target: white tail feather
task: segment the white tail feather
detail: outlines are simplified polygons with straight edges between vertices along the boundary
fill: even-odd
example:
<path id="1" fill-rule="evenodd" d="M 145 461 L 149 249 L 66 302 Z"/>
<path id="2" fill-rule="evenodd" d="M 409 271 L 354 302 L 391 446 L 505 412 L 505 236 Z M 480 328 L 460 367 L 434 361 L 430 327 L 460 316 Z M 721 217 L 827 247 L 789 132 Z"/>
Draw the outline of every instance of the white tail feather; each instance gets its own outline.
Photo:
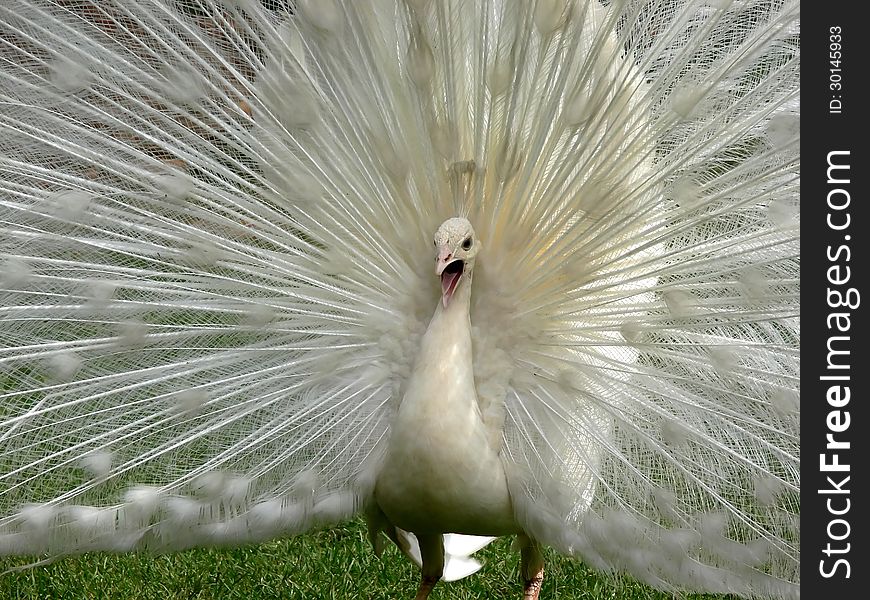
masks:
<path id="1" fill-rule="evenodd" d="M 477 536 L 454 534 L 444 534 L 444 543 L 445 553 L 457 556 L 469 556 L 495 540 L 497 538 L 486 536 Z"/>
<path id="2" fill-rule="evenodd" d="M 476 573 L 483 566 L 480 562 L 472 558 L 471 555 L 495 539 L 493 537 L 461 535 L 457 534 L 444 534 L 445 563 L 442 577 L 444 581 L 455 581 Z M 407 555 L 418 567 L 422 567 L 422 561 L 419 544 L 415 535 L 400 529 L 396 529 L 397 534 L 407 546 Z"/>

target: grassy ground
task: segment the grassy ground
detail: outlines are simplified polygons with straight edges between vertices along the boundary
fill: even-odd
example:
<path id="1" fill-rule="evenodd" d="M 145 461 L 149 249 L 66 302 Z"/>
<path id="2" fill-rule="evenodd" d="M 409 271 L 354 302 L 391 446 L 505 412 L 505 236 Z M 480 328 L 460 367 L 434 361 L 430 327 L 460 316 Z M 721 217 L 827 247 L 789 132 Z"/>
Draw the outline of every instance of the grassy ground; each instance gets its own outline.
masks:
<path id="1" fill-rule="evenodd" d="M 46 566 L 0 575 L 0 598 L 14 600 L 108 599 L 115 600 L 271 599 L 340 600 L 359 598 L 377 600 L 412 599 L 418 580 L 418 570 L 390 546 L 380 560 L 374 556 L 360 521 L 343 527 L 313 534 L 259 545 L 227 550 L 197 550 L 161 556 L 95 554 L 67 558 Z M 547 557 L 547 569 L 541 599 L 560 599 L 665 600 L 672 596 L 657 593 L 639 584 L 621 582 L 617 585 L 576 562 L 549 553 Z M 521 600 L 521 588 L 518 578 L 518 554 L 510 551 L 510 540 L 502 538 L 477 554 L 486 564 L 478 574 L 457 582 L 439 584 L 430 598 L 434 600 Z M 0 572 L 26 561 L 0 559 Z"/>

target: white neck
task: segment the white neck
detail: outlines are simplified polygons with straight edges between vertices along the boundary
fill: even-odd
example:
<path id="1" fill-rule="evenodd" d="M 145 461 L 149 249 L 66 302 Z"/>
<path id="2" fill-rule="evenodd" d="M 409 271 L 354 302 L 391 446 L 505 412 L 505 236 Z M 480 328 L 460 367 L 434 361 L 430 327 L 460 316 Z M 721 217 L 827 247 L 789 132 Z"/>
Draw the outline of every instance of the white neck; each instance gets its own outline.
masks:
<path id="1" fill-rule="evenodd" d="M 478 412 L 474 380 L 470 314 L 471 272 L 467 270 L 446 308 L 439 298 L 433 317 L 421 341 L 421 346 L 403 403 L 403 409 L 410 409 L 407 403 L 428 405 L 434 412 L 453 411 L 457 413 Z"/>
<path id="2" fill-rule="evenodd" d="M 398 527 L 417 532 L 453 532 L 478 535 L 498 535 L 517 531 L 501 459 L 493 447 L 479 409 L 474 379 L 470 317 L 471 275 L 467 270 L 446 308 L 440 300 L 422 341 L 419 355 L 391 430 L 390 446 L 378 480 L 376 493 L 379 505 Z"/>

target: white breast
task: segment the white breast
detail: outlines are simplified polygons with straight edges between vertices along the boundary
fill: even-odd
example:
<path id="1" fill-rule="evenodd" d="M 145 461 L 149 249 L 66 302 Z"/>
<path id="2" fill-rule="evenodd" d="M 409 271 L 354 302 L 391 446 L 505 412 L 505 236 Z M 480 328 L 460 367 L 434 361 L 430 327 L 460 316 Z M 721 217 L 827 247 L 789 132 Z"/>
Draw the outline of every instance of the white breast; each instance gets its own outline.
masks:
<path id="1" fill-rule="evenodd" d="M 469 319 L 466 302 L 452 302 L 447 310 L 438 309 L 422 341 L 421 351 L 393 426 L 389 446 L 376 488 L 376 500 L 387 517 L 397 526 L 418 533 L 440 533 L 449 532 L 482 535 L 499 535 L 517 532 L 501 460 L 490 444 L 478 408 L 474 382 Z"/>

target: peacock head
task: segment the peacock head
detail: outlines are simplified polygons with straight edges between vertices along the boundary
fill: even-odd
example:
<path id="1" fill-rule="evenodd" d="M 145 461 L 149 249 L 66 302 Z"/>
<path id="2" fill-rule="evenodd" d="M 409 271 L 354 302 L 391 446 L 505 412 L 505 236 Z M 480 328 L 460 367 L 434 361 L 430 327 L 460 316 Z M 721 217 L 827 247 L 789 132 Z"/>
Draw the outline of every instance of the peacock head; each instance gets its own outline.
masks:
<path id="1" fill-rule="evenodd" d="M 436 249 L 436 274 L 441 278 L 442 296 L 443 306 L 447 307 L 462 279 L 469 280 L 480 245 L 471 224 L 466 218 L 456 217 L 447 220 L 439 226 L 434 237 L 434 242 Z"/>

